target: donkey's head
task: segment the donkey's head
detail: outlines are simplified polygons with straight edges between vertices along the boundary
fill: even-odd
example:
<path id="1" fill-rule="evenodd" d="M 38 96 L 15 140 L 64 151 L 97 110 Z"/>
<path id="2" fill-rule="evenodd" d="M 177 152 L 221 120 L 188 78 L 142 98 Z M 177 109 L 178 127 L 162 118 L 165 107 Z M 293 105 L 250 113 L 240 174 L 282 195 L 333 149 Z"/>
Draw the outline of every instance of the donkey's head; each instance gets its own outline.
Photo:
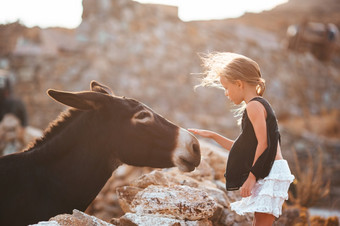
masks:
<path id="1" fill-rule="evenodd" d="M 128 98 L 115 96 L 109 88 L 94 81 L 91 81 L 91 91 L 77 92 L 65 92 L 53 90 L 48 90 L 48 94 L 54 99 L 64 104 L 80 110 L 97 114 L 94 118 L 99 119 L 97 126 L 101 128 L 101 134 L 99 135 L 104 142 L 105 148 L 109 147 L 112 151 L 112 155 L 124 163 L 136 166 L 146 166 L 159 168 L 163 168 L 176 166 L 183 171 L 192 171 L 200 162 L 200 148 L 197 139 L 189 132 L 175 125 L 158 114 L 144 104 L 136 100 Z M 94 136 L 93 139 L 98 139 Z"/>

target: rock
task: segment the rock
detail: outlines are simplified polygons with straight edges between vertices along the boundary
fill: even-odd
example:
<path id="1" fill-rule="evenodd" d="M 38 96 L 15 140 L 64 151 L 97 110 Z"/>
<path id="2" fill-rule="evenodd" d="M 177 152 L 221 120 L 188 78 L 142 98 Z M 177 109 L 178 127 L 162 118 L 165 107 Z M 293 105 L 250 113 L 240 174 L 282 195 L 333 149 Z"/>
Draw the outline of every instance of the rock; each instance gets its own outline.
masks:
<path id="1" fill-rule="evenodd" d="M 170 183 L 167 177 L 163 171 L 159 170 L 155 170 L 151 172 L 151 173 L 143 175 L 137 179 L 132 182 L 131 185 L 134 186 L 141 188 L 145 188 L 149 186 L 150 185 L 156 185 L 169 186 Z"/>
<path id="2" fill-rule="evenodd" d="M 32 226 L 42 226 L 40 225 L 47 226 L 71 226 L 69 225 L 76 226 L 109 226 L 113 224 L 111 224 L 101 220 L 93 216 L 90 216 L 80 211 L 75 209 L 72 215 L 68 214 L 63 214 L 53 217 L 48 221 L 40 222 Z"/>
<path id="3" fill-rule="evenodd" d="M 37 223 L 39 224 L 29 225 L 32 226 L 36 226 L 34 225 L 43 226 L 60 226 L 60 224 L 56 221 L 43 221 L 41 222 Z"/>
<path id="4" fill-rule="evenodd" d="M 229 201 L 228 197 L 225 192 L 217 188 L 207 187 L 202 187 L 203 190 L 211 197 L 219 204 L 223 206 L 221 207 L 229 207 Z"/>
<path id="5" fill-rule="evenodd" d="M 335 216 L 331 216 L 333 217 L 328 217 L 326 220 L 325 225 L 330 226 L 338 226 L 340 225 L 339 218 Z"/>
<path id="6" fill-rule="evenodd" d="M 155 170 L 149 173 L 145 174 L 134 180 L 127 186 L 117 188 L 117 192 L 118 198 L 125 215 L 120 218 L 114 218 L 111 222 L 118 225 L 134 225 L 140 222 L 157 222 L 161 222 L 161 225 L 189 225 L 189 219 L 191 224 L 196 225 L 208 224 L 201 219 L 207 219 L 214 225 L 232 225 L 235 221 L 240 225 L 249 223 L 253 220 L 250 213 L 245 216 L 239 216 L 229 208 L 230 201 L 235 201 L 240 199 L 238 192 L 226 192 L 224 182 L 214 179 L 205 172 L 202 169 L 208 169 L 214 171 L 206 161 L 201 169 L 196 169 L 193 173 L 186 173 L 180 172 L 175 168 L 159 170 Z M 216 158 L 211 153 L 211 159 Z M 210 202 L 215 204 L 209 206 Z M 209 209 L 212 209 L 208 215 Z M 197 213 L 205 213 L 206 215 Z M 214 175 L 214 172 L 209 173 Z M 205 152 L 203 147 L 203 153 Z"/>
<path id="7" fill-rule="evenodd" d="M 174 185 L 186 185 L 192 187 L 198 187 L 201 182 L 197 179 L 199 179 L 202 181 L 200 174 L 197 170 L 197 169 L 193 171 L 193 174 L 189 173 L 184 173 L 180 171 L 176 168 L 170 168 L 172 169 L 156 170 L 155 170 L 149 173 L 145 174 L 131 182 L 131 186 L 135 186 L 141 188 L 145 188 L 151 185 L 169 186 Z M 193 175 L 195 175 L 195 179 Z"/>
<path id="8" fill-rule="evenodd" d="M 189 186 L 195 188 L 199 187 L 200 181 L 196 180 L 196 179 L 191 177 L 185 173 L 180 173 L 180 171 L 178 169 L 174 168 L 167 172 L 166 172 L 168 179 L 171 185 L 172 184 L 182 185 Z"/>
<path id="9" fill-rule="evenodd" d="M 286 225 L 308 225 L 310 224 L 309 219 L 309 213 L 307 208 L 304 208 L 296 206 L 292 206 L 284 209 L 283 212 L 282 216 L 276 221 L 275 221 L 273 225 L 277 226 Z"/>
<path id="10" fill-rule="evenodd" d="M 124 206 L 124 202 L 128 202 L 126 201 L 130 199 L 124 200 L 120 200 L 119 194 L 116 192 L 118 187 L 130 186 L 131 181 L 135 180 L 144 174 L 148 174 L 152 169 L 147 168 L 135 167 L 126 165 L 122 165 L 115 171 L 113 173 L 112 177 L 108 181 L 91 205 L 87 208 L 86 213 L 92 215 L 94 215 L 99 218 L 106 221 L 110 221 L 110 219 L 119 217 L 125 214 L 120 205 L 120 204 Z"/>
<path id="11" fill-rule="evenodd" d="M 118 187 L 116 190 L 119 201 L 119 204 L 124 212 L 130 212 L 132 211 L 130 207 L 133 200 L 138 192 L 142 191 L 142 189 L 137 187 L 128 186 L 124 186 L 122 187 Z"/>
<path id="12" fill-rule="evenodd" d="M 207 162 L 205 158 L 202 158 L 200 165 L 193 171 L 188 173 L 186 173 L 186 175 L 199 181 L 209 180 L 210 181 L 214 179 L 215 177 L 215 172 L 211 165 Z"/>
<path id="13" fill-rule="evenodd" d="M 212 222 L 207 219 L 195 221 L 182 220 L 178 219 L 170 218 L 164 216 L 150 215 L 140 215 L 132 213 L 127 213 L 122 217 L 118 220 L 119 221 L 115 220 L 112 222 L 118 224 L 116 225 L 133 226 L 137 225 L 140 226 L 160 225 L 165 226 L 212 226 Z"/>
<path id="14" fill-rule="evenodd" d="M 217 203 L 217 207 L 215 212 L 214 212 L 213 216 L 212 216 L 208 219 L 210 220 L 215 223 L 215 222 L 219 222 L 220 218 L 221 219 L 224 209 L 225 208 L 221 205 Z"/>
<path id="15" fill-rule="evenodd" d="M 214 145 L 203 140 L 200 140 L 201 152 L 202 157 L 207 164 L 214 169 L 214 179 L 216 180 L 220 180 L 224 182 L 225 180 L 224 176 L 225 172 L 228 155 L 228 151 L 219 146 L 215 145 Z"/>
<path id="16" fill-rule="evenodd" d="M 142 191 L 137 194 L 131 204 L 131 208 L 134 213 L 142 215 L 145 214 L 159 214 L 167 216 L 172 216 L 175 218 L 185 220 L 197 220 L 206 219 L 212 216 L 217 208 L 216 202 L 205 192 L 198 189 L 192 188 L 187 186 L 177 185 L 169 187 L 164 187 L 151 185 Z"/>
<path id="17" fill-rule="evenodd" d="M 133 225 L 152 216 L 152 221 L 156 221 L 157 219 L 161 222 L 170 220 L 168 218 L 172 219 L 169 224 L 179 223 L 179 225 L 184 225 L 183 221 L 187 220 L 184 224 L 189 225 L 188 220 L 192 221 L 191 224 L 202 224 L 203 221 L 199 218 L 208 219 L 213 224 L 219 224 L 224 225 L 224 220 L 229 219 L 229 223 L 233 220 L 240 223 L 245 222 L 252 222 L 250 215 L 238 217 L 235 212 L 230 211 L 228 202 L 240 199 L 238 192 L 226 192 L 224 181 L 214 180 L 215 168 L 209 165 L 217 161 L 225 161 L 227 159 L 220 160 L 222 152 L 218 153 L 207 148 L 207 144 L 202 146 L 202 153 L 209 153 L 202 158 L 204 158 L 209 154 L 209 161 L 205 158 L 201 167 L 190 173 L 179 172 L 176 168 L 166 169 L 157 169 L 143 175 L 131 181 L 129 186 L 123 186 L 116 189 L 118 199 L 121 206 L 125 213 L 123 217 L 111 219 L 111 222 L 118 225 Z M 192 214 L 196 209 L 202 212 L 207 213 L 205 205 L 210 203 L 207 200 L 213 201 L 215 206 L 209 215 L 196 216 Z M 119 178 L 123 178 L 127 179 L 123 172 L 118 172 Z M 200 209 L 196 206 L 200 206 L 200 202 L 205 204 Z M 201 200 L 195 200 L 198 196 Z M 188 215 L 193 218 L 187 219 Z M 185 208 L 188 210 L 186 213 Z"/>

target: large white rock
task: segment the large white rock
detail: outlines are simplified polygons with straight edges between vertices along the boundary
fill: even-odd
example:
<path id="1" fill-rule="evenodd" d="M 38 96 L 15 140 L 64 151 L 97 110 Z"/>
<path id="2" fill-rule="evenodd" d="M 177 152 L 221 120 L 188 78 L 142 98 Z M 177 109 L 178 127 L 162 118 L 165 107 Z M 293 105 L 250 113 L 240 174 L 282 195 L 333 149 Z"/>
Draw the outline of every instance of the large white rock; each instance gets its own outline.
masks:
<path id="1" fill-rule="evenodd" d="M 129 225 L 148 226 L 152 225 L 159 226 L 175 226 L 173 225 L 180 226 L 212 226 L 212 222 L 207 219 L 202 220 L 198 221 L 188 221 L 170 218 L 162 216 L 154 215 L 140 215 L 132 213 L 126 213 L 125 215 L 121 217 L 119 221 L 119 225 Z"/>
<path id="2" fill-rule="evenodd" d="M 206 219 L 212 216 L 217 208 L 217 204 L 214 199 L 209 196 L 206 192 L 192 187 L 177 185 L 166 187 L 151 185 L 137 193 L 131 204 L 131 210 L 135 213 L 140 215 L 153 214 L 167 216 L 178 219 L 195 221 L 197 220 Z"/>

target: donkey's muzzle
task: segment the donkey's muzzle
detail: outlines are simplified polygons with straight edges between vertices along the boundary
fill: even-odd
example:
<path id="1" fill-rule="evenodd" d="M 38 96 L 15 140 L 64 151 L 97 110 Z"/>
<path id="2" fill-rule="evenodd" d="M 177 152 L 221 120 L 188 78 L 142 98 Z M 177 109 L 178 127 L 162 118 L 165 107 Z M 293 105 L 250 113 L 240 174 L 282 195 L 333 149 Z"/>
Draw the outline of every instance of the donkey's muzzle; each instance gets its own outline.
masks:
<path id="1" fill-rule="evenodd" d="M 196 137 L 192 135 L 189 131 L 186 130 L 181 128 L 178 134 L 177 145 L 174 151 L 173 156 L 173 161 L 174 165 L 178 167 L 181 171 L 187 172 L 192 171 L 200 164 L 201 157 L 200 152 L 200 146 L 198 141 Z"/>

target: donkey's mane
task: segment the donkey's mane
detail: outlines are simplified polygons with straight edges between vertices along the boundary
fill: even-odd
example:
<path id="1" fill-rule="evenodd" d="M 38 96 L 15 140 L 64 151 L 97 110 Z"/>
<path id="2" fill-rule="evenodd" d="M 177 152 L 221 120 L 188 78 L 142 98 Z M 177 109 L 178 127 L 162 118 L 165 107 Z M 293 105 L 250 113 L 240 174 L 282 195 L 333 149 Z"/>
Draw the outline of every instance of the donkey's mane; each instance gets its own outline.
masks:
<path id="1" fill-rule="evenodd" d="M 78 116 L 82 111 L 73 108 L 69 108 L 63 112 L 61 112 L 57 118 L 49 124 L 49 125 L 46 130 L 45 128 L 44 134 L 42 137 L 37 139 L 28 146 L 25 150 L 25 151 L 29 151 L 33 149 L 34 148 L 38 148 L 42 145 L 49 141 L 50 139 L 61 131 L 65 128 L 73 121 L 72 119 Z"/>

